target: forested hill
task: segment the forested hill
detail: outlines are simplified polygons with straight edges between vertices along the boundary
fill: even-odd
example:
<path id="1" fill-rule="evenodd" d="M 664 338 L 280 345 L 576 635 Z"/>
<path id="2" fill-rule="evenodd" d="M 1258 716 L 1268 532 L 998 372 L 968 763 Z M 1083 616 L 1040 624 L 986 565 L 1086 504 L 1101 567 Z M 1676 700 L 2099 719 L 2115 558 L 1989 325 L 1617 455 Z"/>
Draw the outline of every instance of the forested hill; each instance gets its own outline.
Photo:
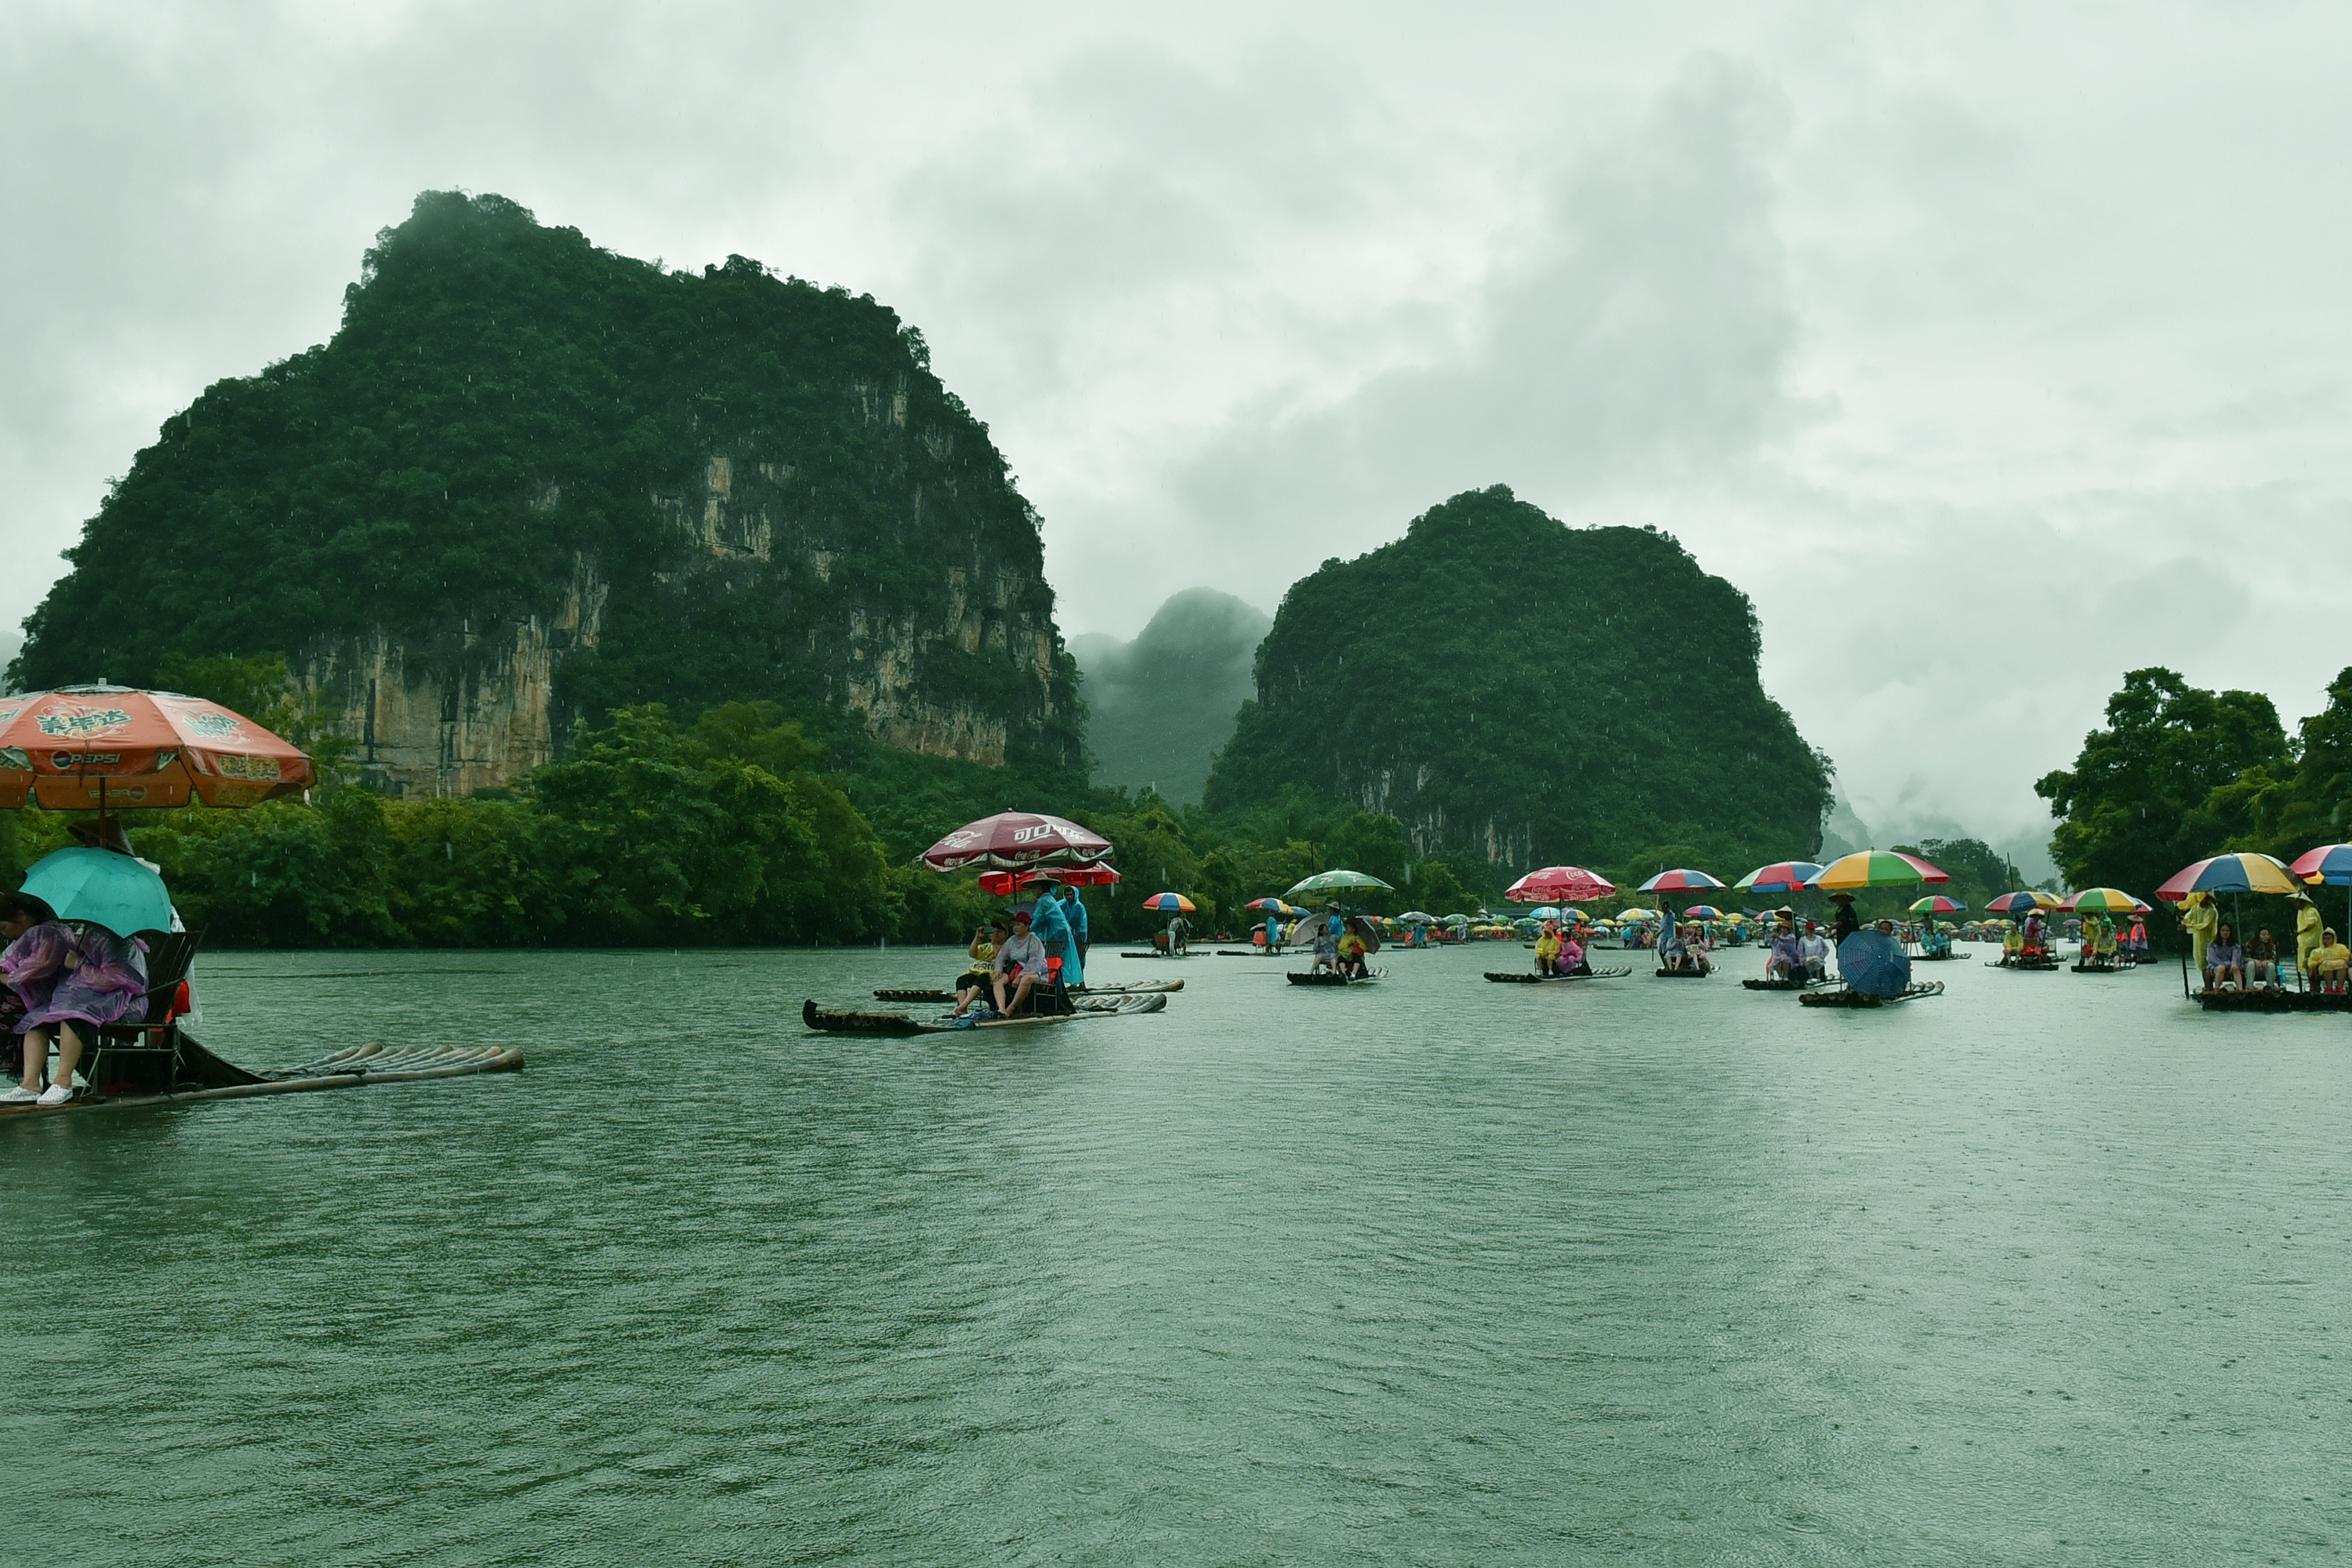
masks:
<path id="1" fill-rule="evenodd" d="M 625 702 L 664 700 L 688 716 L 719 700 L 773 700 L 793 717 L 830 715 L 900 750 L 1063 770 L 1082 784 L 1074 670 L 1055 630 L 1037 523 L 982 426 L 931 373 L 921 336 L 873 299 L 784 278 L 741 256 L 693 274 L 618 256 L 499 196 L 430 192 L 368 252 L 333 340 L 253 374 L 215 383 L 137 456 L 69 555 L 73 566 L 28 621 L 16 682 L 150 681 L 166 656 L 284 655 L 392 792 L 454 793 L 520 776 L 559 749 L 573 721 Z"/>
<path id="2" fill-rule="evenodd" d="M 1811 854 L 1830 797 L 1828 771 L 1759 681 L 1759 623 L 1744 594 L 1700 567 L 1673 539 L 1645 529 L 1570 529 L 1499 487 L 1456 496 L 1413 521 L 1403 538 L 1350 562 L 1331 561 L 1291 587 L 1255 659 L 1256 690 L 1208 783 L 1207 805 L 1225 810 L 1272 798 L 1289 784 L 1328 791 L 1403 820 L 1419 853 L 1484 860 L 1500 871 L 1562 861 L 1645 874 L 1667 865 L 1695 865 L 1729 879 L 1761 861 Z"/>

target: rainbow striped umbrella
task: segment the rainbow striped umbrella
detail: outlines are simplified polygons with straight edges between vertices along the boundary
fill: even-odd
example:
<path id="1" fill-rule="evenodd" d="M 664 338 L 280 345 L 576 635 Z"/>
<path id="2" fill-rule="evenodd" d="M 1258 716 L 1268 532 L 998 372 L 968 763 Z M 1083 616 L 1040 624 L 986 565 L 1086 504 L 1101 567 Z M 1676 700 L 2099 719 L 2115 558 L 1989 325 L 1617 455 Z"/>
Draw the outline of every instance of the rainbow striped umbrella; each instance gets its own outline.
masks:
<path id="1" fill-rule="evenodd" d="M 1994 898 L 1985 907 L 1987 910 L 2006 915 L 2020 915 L 2036 910 L 2052 910 L 2058 907 L 2059 901 L 2054 896 L 2036 889 L 2021 889 Z"/>
<path id="2" fill-rule="evenodd" d="M 1737 889 L 1764 893 L 1786 893 L 1804 889 L 1811 879 L 1820 875 L 1823 868 L 1819 864 L 1799 860 L 1772 863 L 1751 871 L 1733 885 Z"/>
<path id="3" fill-rule="evenodd" d="M 1915 901 L 1907 906 L 1909 912 L 1920 914 L 1947 914 L 1965 911 L 1966 906 L 1943 895 L 1932 895 Z"/>
<path id="4" fill-rule="evenodd" d="M 2317 847 L 2298 857 L 2287 867 L 2291 873 L 2308 883 L 2341 886 L 2352 883 L 2352 844 L 2338 844 Z"/>
<path id="5" fill-rule="evenodd" d="M 1196 908 L 1192 901 L 1180 894 L 1172 892 L 1163 892 L 1145 899 L 1141 903 L 1141 908 L 1160 911 L 1194 912 Z"/>
<path id="6" fill-rule="evenodd" d="M 2303 891 L 2302 885 L 2282 862 L 2270 856 L 2257 853 L 2230 853 L 2197 862 L 2176 874 L 2157 889 L 2157 897 L 2168 902 L 2181 902 L 2191 892 L 2291 895 Z"/>
<path id="7" fill-rule="evenodd" d="M 2119 889 L 2103 887 L 2086 889 L 2072 894 L 2059 904 L 2059 909 L 2081 912 L 2120 913 L 2150 913 L 2151 906 Z"/>
<path id="8" fill-rule="evenodd" d="M 1641 884 L 1637 890 L 1643 893 L 1723 889 L 1727 886 L 1722 881 L 1704 872 L 1686 868 L 1675 868 L 1661 872 Z"/>
<path id="9" fill-rule="evenodd" d="M 1874 848 L 1844 856 L 1824 867 L 1809 887 L 1823 891 L 1895 886 L 1946 883 L 1949 875 L 1919 858 L 1891 851 L 1880 851 Z"/>
<path id="10" fill-rule="evenodd" d="M 1682 911 L 1682 918 L 1686 920 L 1702 921 L 1714 921 L 1723 919 L 1721 911 L 1714 906 L 1700 904 L 1692 906 Z"/>

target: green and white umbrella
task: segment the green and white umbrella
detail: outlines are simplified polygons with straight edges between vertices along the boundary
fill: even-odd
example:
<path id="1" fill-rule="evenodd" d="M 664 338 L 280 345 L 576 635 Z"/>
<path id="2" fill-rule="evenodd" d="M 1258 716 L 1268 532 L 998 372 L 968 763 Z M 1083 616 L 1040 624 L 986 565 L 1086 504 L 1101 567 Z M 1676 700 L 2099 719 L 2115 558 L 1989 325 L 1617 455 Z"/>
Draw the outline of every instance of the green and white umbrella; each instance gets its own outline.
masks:
<path id="1" fill-rule="evenodd" d="M 1370 875 L 1348 869 L 1333 869 L 1304 879 L 1286 891 L 1284 897 L 1316 901 L 1330 901 L 1345 893 L 1393 890 L 1390 884 Z"/>

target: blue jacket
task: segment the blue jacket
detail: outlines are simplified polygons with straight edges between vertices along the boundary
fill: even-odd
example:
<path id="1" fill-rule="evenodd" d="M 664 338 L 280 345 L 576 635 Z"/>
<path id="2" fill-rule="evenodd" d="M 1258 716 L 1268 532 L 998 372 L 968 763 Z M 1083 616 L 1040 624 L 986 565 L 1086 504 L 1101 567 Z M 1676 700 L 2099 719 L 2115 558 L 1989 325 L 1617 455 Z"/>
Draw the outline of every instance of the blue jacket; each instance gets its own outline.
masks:
<path id="1" fill-rule="evenodd" d="M 1057 954 L 1072 942 L 1071 927 L 1058 899 L 1042 892 L 1035 901 L 1032 925 L 1033 933 L 1046 946 L 1049 954 Z"/>
<path id="2" fill-rule="evenodd" d="M 1081 942 L 1089 942 L 1088 913 L 1081 897 L 1065 900 L 1057 900 L 1059 907 L 1073 932 L 1075 940 Z"/>

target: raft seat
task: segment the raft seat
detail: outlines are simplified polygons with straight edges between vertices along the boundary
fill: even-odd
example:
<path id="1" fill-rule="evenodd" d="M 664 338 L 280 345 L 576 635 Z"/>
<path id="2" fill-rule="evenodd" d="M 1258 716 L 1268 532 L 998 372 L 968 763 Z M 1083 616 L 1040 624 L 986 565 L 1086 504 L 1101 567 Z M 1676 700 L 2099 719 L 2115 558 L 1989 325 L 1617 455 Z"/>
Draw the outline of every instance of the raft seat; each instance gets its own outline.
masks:
<path id="1" fill-rule="evenodd" d="M 178 1086 L 180 1058 L 178 1018 L 185 1005 L 184 985 L 203 933 L 152 931 L 135 933 L 146 946 L 149 985 L 145 993 L 146 1011 L 135 1020 L 98 1026 L 80 1070 L 94 1094 L 104 1096 L 173 1092 Z"/>

